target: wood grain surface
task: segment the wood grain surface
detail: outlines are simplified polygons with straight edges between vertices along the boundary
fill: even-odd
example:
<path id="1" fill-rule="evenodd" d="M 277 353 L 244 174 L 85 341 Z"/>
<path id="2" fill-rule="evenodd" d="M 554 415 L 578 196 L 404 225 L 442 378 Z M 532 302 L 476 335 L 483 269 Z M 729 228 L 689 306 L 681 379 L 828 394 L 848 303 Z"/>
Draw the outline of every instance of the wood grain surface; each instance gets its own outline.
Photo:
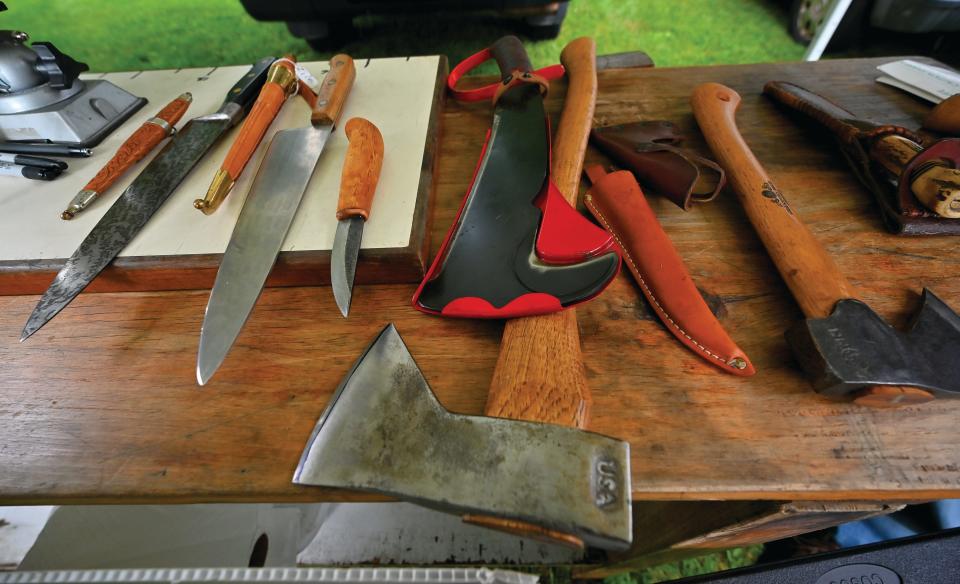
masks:
<path id="1" fill-rule="evenodd" d="M 589 421 L 591 402 L 590 390 L 585 375 L 575 309 L 569 309 L 558 313 L 513 319 L 505 323 L 498 359 L 490 386 L 485 413 L 490 416 L 545 422 L 572 427 L 586 428 Z M 569 203 L 576 206 L 579 193 L 580 176 L 592 121 L 597 91 L 594 40 L 583 37 L 570 42 L 561 53 L 561 61 L 567 71 L 568 88 L 576 88 L 567 92 L 552 146 L 551 159 L 551 179 Z"/>
<path id="2" fill-rule="evenodd" d="M 290 481 L 306 439 L 342 376 L 386 322 L 394 322 L 442 404 L 455 412 L 481 414 L 498 354 L 502 323 L 434 318 L 410 308 L 413 285 L 356 286 L 351 317 L 343 320 L 327 287 L 266 288 L 233 350 L 235 356 L 206 388 L 196 387 L 193 371 L 206 291 L 82 294 L 30 344 L 16 343 L 23 322 L 37 301 L 36 296 L 0 297 L 0 498 L 5 503 L 363 500 L 372 496 L 295 486 Z M 606 292 L 577 310 L 586 376 L 594 397 L 590 430 L 630 440 L 634 499 L 917 500 L 960 496 L 960 402 L 945 400 L 894 410 L 876 410 L 828 400 L 812 392 L 794 362 L 781 333 L 802 316 L 732 193 L 726 190 L 717 200 L 685 212 L 663 199 L 649 201 L 707 300 L 759 369 L 751 379 L 723 375 L 677 344 L 648 309 L 628 274 L 621 274 Z M 706 81 L 723 82 L 744 96 L 737 124 L 763 165 L 862 296 L 882 316 L 901 327 L 918 307 L 921 286 L 928 286 L 953 307 L 960 307 L 960 261 L 951 238 L 905 238 L 886 234 L 870 194 L 853 177 L 830 139 L 807 124 L 798 124 L 760 94 L 764 81 L 783 78 L 828 95 L 844 95 L 844 105 L 859 115 L 917 127 L 929 108 L 919 100 L 873 81 L 880 59 L 704 68 L 600 71 L 595 122 L 604 125 L 647 119 L 671 119 L 689 136 L 687 146 L 708 154 L 688 107 L 692 88 Z M 469 184 L 489 121 L 489 104 L 449 103 L 443 118 L 432 248 L 435 253 Z M 563 104 L 564 82 L 555 81 L 547 105 L 554 116 Z M 587 162 L 610 163 L 590 148 Z"/>
<path id="3" fill-rule="evenodd" d="M 363 118 L 351 118 L 344 126 L 344 130 L 349 140 L 349 144 L 341 173 L 341 184 L 339 194 L 338 207 L 336 215 L 338 220 L 360 215 L 364 220 L 368 218 L 383 162 L 384 148 L 382 136 L 378 128 L 371 122 Z"/>

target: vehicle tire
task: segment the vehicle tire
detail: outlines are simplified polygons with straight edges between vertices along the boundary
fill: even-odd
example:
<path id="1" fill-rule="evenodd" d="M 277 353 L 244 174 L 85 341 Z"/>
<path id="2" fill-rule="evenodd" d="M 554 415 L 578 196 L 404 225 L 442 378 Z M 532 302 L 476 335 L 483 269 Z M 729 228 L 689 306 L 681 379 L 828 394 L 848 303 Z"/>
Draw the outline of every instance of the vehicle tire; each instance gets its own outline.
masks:
<path id="1" fill-rule="evenodd" d="M 354 25 L 352 16 L 338 16 L 322 21 L 296 21 L 287 23 L 288 30 L 297 37 L 304 38 L 310 47 L 317 51 L 323 52 L 337 49 L 350 42 L 356 38 L 357 31 Z"/>
<path id="2" fill-rule="evenodd" d="M 831 0 L 793 0 L 789 12 L 789 31 L 792 38 L 803 45 L 807 45 L 811 42 L 831 3 Z M 841 49 L 849 47 L 857 43 L 861 38 L 865 25 L 868 2 L 861 0 L 854 0 L 830 41 L 829 46 L 834 49 Z"/>
<path id="3" fill-rule="evenodd" d="M 569 2 L 561 2 L 556 12 L 546 15 L 532 16 L 525 19 L 525 31 L 527 36 L 533 40 L 543 40 L 554 39 L 559 36 L 568 8 Z"/>

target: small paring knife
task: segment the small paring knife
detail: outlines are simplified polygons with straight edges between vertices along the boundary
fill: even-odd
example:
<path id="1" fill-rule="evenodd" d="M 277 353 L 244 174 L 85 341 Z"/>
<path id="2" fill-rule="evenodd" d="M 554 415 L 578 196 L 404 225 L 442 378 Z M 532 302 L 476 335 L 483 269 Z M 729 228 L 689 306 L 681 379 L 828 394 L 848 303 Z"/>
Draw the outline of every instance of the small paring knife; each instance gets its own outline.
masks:
<path id="1" fill-rule="evenodd" d="M 351 303 L 353 285 L 364 225 L 369 216 L 382 165 L 384 147 L 381 133 L 375 125 L 363 118 L 352 118 L 344 125 L 349 144 L 343 167 L 337 213 L 338 224 L 331 256 L 331 283 L 337 305 L 344 317 L 348 316 Z"/>

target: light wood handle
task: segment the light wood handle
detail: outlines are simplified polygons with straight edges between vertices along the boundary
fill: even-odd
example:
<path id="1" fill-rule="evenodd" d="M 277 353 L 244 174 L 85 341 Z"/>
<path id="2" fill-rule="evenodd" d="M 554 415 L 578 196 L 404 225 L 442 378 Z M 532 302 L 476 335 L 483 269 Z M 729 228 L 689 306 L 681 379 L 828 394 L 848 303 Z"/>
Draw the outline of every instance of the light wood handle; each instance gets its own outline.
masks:
<path id="1" fill-rule="evenodd" d="M 336 215 L 338 220 L 359 215 L 367 221 L 382 166 L 384 150 L 382 135 L 374 124 L 363 118 L 350 118 L 344 128 L 349 144 L 342 171 L 338 207 Z"/>
<path id="2" fill-rule="evenodd" d="M 807 318 L 822 318 L 830 315 L 836 302 L 844 298 L 856 298 L 856 293 L 822 246 L 802 222 L 783 195 L 772 182 L 743 139 L 736 125 L 735 114 L 740 102 L 740 96 L 730 88 L 713 82 L 696 87 L 691 100 L 694 115 L 707 142 L 719 163 L 726 171 L 728 179 L 770 256 Z"/>
<path id="3" fill-rule="evenodd" d="M 486 407 L 486 415 L 545 422 L 561 425 L 584 428 L 588 423 L 591 398 L 584 371 L 575 311 L 570 309 L 558 313 L 510 320 L 505 325 L 499 356 L 492 381 Z M 568 43 L 561 55 L 561 61 L 567 70 L 568 84 L 566 99 L 554 141 L 551 172 L 556 185 L 569 201 L 576 202 L 583 160 L 593 116 L 597 87 L 595 65 L 595 45 L 591 38 L 581 38 Z"/>
<path id="4" fill-rule="evenodd" d="M 346 99 L 353 85 L 355 78 L 355 69 L 353 60 L 349 55 L 339 54 L 331 57 L 329 70 L 322 80 L 311 118 L 312 125 L 336 125 Z"/>
<path id="5" fill-rule="evenodd" d="M 278 60 L 272 65 L 265 83 L 251 111 L 245 119 L 238 134 L 220 168 L 227 172 L 232 180 L 237 180 L 260 143 L 267 130 L 279 112 L 285 100 L 298 84 L 292 55 Z"/>
<path id="6" fill-rule="evenodd" d="M 727 176 L 750 220 L 785 282 L 808 318 L 823 318 L 829 316 L 838 300 L 856 297 L 856 293 L 825 250 L 803 223 L 767 175 L 736 127 L 735 114 L 741 100 L 737 92 L 720 84 L 708 83 L 696 88 L 691 98 L 693 113 L 708 144 Z M 862 389 L 854 398 L 857 403 L 876 407 L 888 407 L 919 403 L 932 399 L 932 394 L 920 388 L 897 386 L 876 386 Z"/>
<path id="7" fill-rule="evenodd" d="M 192 97 L 189 93 L 185 93 L 172 101 L 159 112 L 155 117 L 167 123 L 170 128 L 169 132 L 158 124 L 150 121 L 144 123 L 120 146 L 115 154 L 82 189 L 99 193 L 103 193 L 127 170 L 142 159 L 170 134 L 189 107 Z"/>

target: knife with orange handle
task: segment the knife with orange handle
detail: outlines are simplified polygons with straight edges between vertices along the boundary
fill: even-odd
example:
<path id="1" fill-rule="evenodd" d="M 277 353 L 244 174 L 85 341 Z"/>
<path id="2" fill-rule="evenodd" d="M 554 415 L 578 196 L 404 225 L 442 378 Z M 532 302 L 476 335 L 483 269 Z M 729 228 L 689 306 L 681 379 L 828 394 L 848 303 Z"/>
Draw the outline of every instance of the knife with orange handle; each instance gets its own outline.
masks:
<path id="1" fill-rule="evenodd" d="M 175 133 L 175 126 L 186 112 L 192 100 L 192 95 L 188 92 L 182 94 L 172 101 L 154 117 L 147 120 L 122 144 L 112 158 L 71 201 L 60 217 L 65 220 L 70 220 L 85 209 L 113 184 L 124 173 L 132 166 L 141 160 L 167 137 Z"/>
<path id="2" fill-rule="evenodd" d="M 208 215 L 214 213 L 224 201 L 251 158 L 287 98 L 297 93 L 299 88 L 296 70 L 296 59 L 292 54 L 277 60 L 271 65 L 266 82 L 250 112 L 244 121 L 238 134 L 220 168 L 215 175 L 205 197 L 194 201 L 194 207 Z"/>

